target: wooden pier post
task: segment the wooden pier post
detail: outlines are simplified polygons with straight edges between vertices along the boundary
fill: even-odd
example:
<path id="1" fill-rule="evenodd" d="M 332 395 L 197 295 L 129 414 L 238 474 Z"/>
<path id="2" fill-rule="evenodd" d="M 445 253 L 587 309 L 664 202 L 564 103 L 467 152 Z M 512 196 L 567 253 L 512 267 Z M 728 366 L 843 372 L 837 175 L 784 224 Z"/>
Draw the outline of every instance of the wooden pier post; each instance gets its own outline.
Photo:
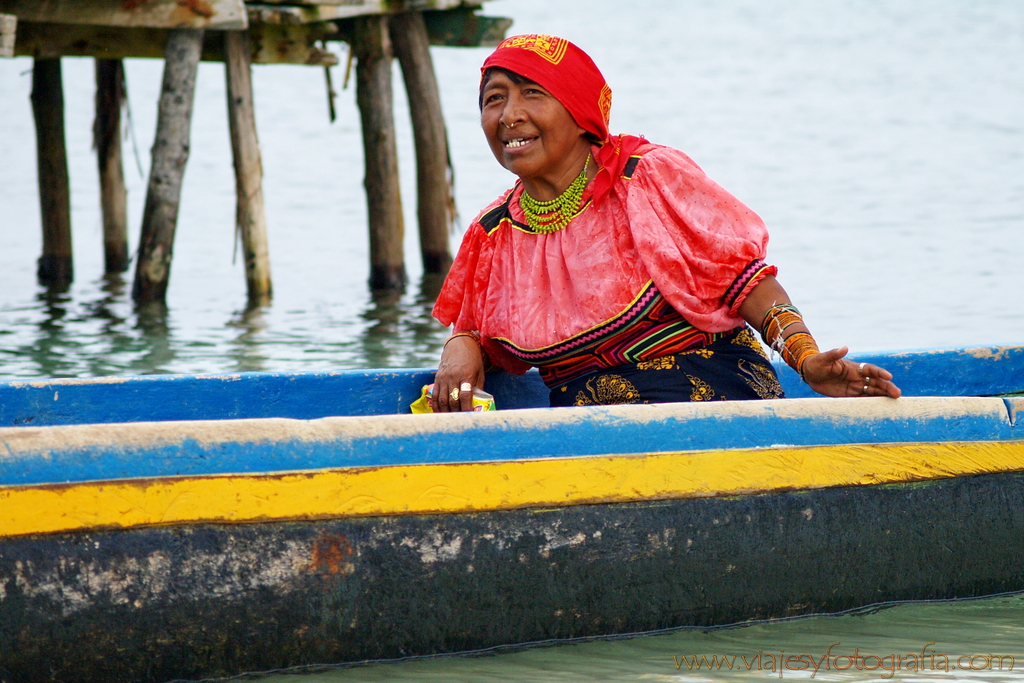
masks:
<path id="1" fill-rule="evenodd" d="M 229 124 L 236 177 L 237 201 L 236 225 L 241 237 L 249 301 L 261 305 L 269 303 L 272 290 L 262 183 L 262 164 L 255 122 L 251 76 L 251 49 L 248 31 L 225 31 L 224 37 Z"/>
<path id="2" fill-rule="evenodd" d="M 429 274 L 446 274 L 452 262 L 449 244 L 449 230 L 455 218 L 448 145 L 439 92 L 429 49 L 429 38 L 422 13 L 417 10 L 397 14 L 389 18 L 390 34 L 396 55 L 400 62 L 407 93 L 413 128 L 417 165 L 418 218 L 421 253 L 425 272 Z"/>
<path id="3" fill-rule="evenodd" d="M 168 32 L 162 90 L 159 102 L 157 129 L 152 151 L 152 161 L 143 218 L 133 291 L 133 297 L 137 304 L 164 303 L 166 299 L 183 175 L 189 152 L 190 129 L 196 78 L 203 40 L 203 29 L 173 29 Z"/>
<path id="4" fill-rule="evenodd" d="M 397 145 L 394 124 L 391 75 L 392 47 L 388 32 L 387 16 L 376 15 L 356 18 L 351 48 L 356 56 L 357 104 L 360 110 L 365 158 L 365 187 L 367 195 L 370 241 L 370 286 L 374 289 L 395 289 L 404 287 L 407 279 L 404 263 L 403 246 L 404 229 L 399 184 Z"/>
<path id="5" fill-rule="evenodd" d="M 122 157 L 121 134 L 121 113 L 125 99 L 123 59 L 95 59 L 96 86 L 95 117 L 93 135 L 99 171 L 105 264 L 105 273 L 126 272 L 129 264 L 127 221 L 127 202 Z"/>
<path id="6" fill-rule="evenodd" d="M 16 39 L 17 19 L 16 15 L 4 14 L 0 14 L 0 58 L 9 58 L 14 56 L 14 51 Z"/>
<path id="7" fill-rule="evenodd" d="M 38 180 L 43 234 L 43 251 L 38 263 L 37 277 L 41 284 L 60 287 L 69 285 L 73 279 L 73 257 L 71 228 L 69 180 L 65 137 L 61 63 L 59 58 L 47 59 L 36 58 L 34 62 L 31 100 L 36 128 Z"/>

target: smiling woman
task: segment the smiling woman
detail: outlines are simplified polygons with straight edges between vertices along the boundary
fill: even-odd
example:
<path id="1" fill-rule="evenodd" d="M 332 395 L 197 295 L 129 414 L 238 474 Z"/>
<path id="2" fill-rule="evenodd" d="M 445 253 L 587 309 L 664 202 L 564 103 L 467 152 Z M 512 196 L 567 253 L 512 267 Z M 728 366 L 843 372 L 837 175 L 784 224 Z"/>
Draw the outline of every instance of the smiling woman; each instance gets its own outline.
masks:
<path id="1" fill-rule="evenodd" d="M 768 235 L 762 219 L 714 182 L 685 154 L 635 136 L 609 134 L 611 91 L 592 59 L 572 43 L 551 35 L 525 35 L 505 39 L 483 64 L 480 96 L 481 124 L 494 157 L 520 181 L 485 209 L 471 225 L 435 306 L 434 316 L 455 330 L 443 349 L 431 402 L 435 411 L 469 410 L 473 388 L 483 388 L 489 367 L 519 373 L 538 366 L 553 406 L 680 401 L 780 398 L 784 392 L 750 325 L 818 392 L 832 396 L 900 396 L 889 372 L 876 366 L 845 359 L 846 347 L 820 353 L 798 310 L 775 278 L 776 268 L 765 263 Z"/>
<path id="2" fill-rule="evenodd" d="M 586 130 L 578 125 L 563 105 L 548 90 L 505 69 L 492 68 L 487 70 L 482 88 L 481 123 L 491 149 L 499 163 L 520 178 L 524 186 L 525 197 L 548 202 L 557 199 L 566 187 L 580 177 L 584 180 L 596 170 L 596 163 L 590 159 L 590 142 L 586 136 Z"/>

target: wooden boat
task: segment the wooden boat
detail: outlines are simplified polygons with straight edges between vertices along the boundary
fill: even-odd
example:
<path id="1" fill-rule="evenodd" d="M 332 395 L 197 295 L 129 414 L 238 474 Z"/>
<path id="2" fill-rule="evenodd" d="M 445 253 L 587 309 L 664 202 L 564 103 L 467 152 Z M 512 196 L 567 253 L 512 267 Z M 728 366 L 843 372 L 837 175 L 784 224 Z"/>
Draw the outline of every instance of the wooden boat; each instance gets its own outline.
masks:
<path id="1" fill-rule="evenodd" d="M 860 358 L 889 367 L 906 393 L 900 400 L 809 398 L 789 369 L 780 370 L 790 400 L 550 409 L 537 375 L 490 378 L 499 411 L 473 414 L 403 415 L 432 375 L 428 370 L 144 377 L 0 382 L 0 681 L 160 681 L 236 675 L 242 672 L 482 649 L 496 646 L 841 611 L 891 601 L 967 597 L 1024 590 L 1024 436 L 1018 423 L 1024 392 L 1024 346 L 908 352 Z"/>

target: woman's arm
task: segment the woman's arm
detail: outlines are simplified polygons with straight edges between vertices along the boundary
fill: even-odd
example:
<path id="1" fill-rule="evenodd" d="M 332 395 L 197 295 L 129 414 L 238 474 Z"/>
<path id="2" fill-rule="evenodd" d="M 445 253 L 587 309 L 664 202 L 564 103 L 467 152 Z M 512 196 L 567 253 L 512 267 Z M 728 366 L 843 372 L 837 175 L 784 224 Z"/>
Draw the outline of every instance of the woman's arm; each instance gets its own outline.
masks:
<path id="1" fill-rule="evenodd" d="M 786 360 L 815 392 L 834 397 L 853 396 L 887 396 L 898 399 L 902 392 L 892 381 L 891 373 L 875 365 L 864 363 L 859 364 L 844 358 L 848 351 L 847 347 L 818 352 L 808 329 L 799 316 L 790 314 L 784 324 L 771 320 L 765 327 L 766 317 L 773 308 L 781 304 L 793 305 L 784 289 L 773 276 L 767 276 L 752 289 L 739 308 L 740 315 L 754 328 L 762 331 L 765 343 L 782 353 Z M 807 337 L 793 336 L 803 334 Z"/>

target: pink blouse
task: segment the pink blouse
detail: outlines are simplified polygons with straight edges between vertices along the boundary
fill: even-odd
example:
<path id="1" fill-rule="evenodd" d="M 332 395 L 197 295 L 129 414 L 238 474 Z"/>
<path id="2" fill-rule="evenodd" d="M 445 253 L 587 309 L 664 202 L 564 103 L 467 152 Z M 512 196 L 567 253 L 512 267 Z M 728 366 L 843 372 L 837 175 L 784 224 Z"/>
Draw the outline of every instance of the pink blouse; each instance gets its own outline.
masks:
<path id="1" fill-rule="evenodd" d="M 485 349 L 495 363 L 512 372 L 524 372 L 530 365 L 508 353 L 506 345 L 533 352 L 554 347 L 571 339 L 584 339 L 589 331 L 607 329 L 652 291 L 658 293 L 696 329 L 708 333 L 723 332 L 745 324 L 736 312 L 748 293 L 762 278 L 778 270 L 764 263 L 768 239 L 767 227 L 755 213 L 714 182 L 683 152 L 646 142 L 638 148 L 610 193 L 597 203 L 590 201 L 589 189 L 584 195 L 585 208 L 565 229 L 549 234 L 534 233 L 528 226 L 517 201 L 523 187 L 518 183 L 484 210 L 470 226 L 432 312 L 442 324 L 479 332 Z"/>

